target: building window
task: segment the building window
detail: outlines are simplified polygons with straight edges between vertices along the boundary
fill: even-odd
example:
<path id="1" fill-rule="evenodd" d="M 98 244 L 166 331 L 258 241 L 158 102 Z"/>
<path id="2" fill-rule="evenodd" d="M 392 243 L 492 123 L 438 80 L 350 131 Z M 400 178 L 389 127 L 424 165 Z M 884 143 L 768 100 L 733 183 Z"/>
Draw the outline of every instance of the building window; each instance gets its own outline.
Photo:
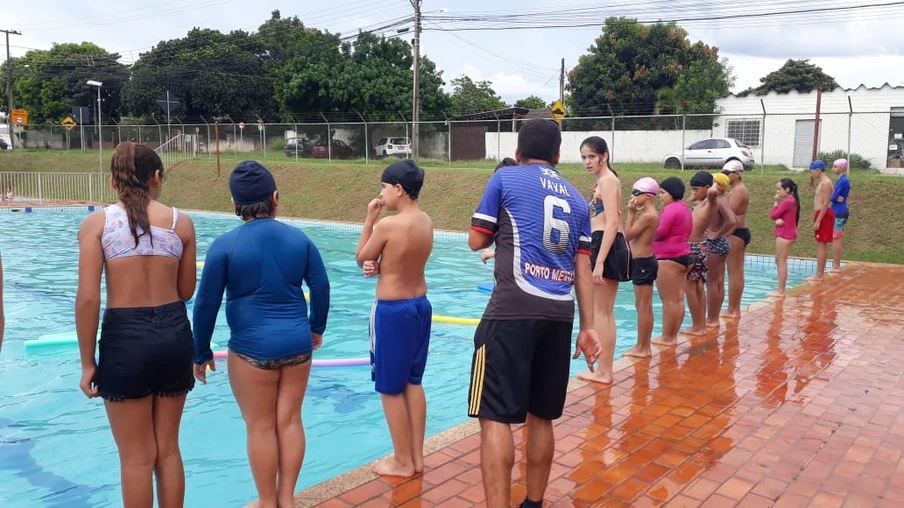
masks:
<path id="1" fill-rule="evenodd" d="M 735 139 L 749 147 L 760 146 L 760 120 L 729 120 L 727 123 L 727 137 Z"/>

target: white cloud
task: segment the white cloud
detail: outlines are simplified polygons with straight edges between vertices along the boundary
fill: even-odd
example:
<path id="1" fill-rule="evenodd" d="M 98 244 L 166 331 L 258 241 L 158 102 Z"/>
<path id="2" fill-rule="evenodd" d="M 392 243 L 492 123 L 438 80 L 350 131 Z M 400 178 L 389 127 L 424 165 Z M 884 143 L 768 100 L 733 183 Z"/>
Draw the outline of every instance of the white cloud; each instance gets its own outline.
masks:
<path id="1" fill-rule="evenodd" d="M 473 64 L 466 63 L 463 67 L 447 74 L 447 81 L 446 90 L 450 93 L 452 92 L 451 79 L 457 78 L 463 74 L 468 76 L 475 82 L 485 80 L 490 81 L 495 92 L 502 97 L 505 102 L 511 104 L 518 100 L 533 95 L 539 96 L 548 102 L 559 97 L 558 85 L 558 79 L 553 79 L 544 84 L 544 82 L 528 78 L 520 74 L 497 71 L 489 73 Z"/>

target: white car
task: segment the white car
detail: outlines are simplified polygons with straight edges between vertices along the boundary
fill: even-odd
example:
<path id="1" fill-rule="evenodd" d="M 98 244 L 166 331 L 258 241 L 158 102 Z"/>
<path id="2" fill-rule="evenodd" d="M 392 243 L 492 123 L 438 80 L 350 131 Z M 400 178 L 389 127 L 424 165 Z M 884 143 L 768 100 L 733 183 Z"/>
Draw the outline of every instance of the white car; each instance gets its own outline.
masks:
<path id="1" fill-rule="evenodd" d="M 729 160 L 737 160 L 743 164 L 746 171 L 752 169 L 755 163 L 752 151 L 748 146 L 733 138 L 713 138 L 696 142 L 683 151 L 684 167 L 711 167 L 720 168 Z M 682 167 L 681 163 L 682 153 L 674 152 L 663 157 L 663 167 L 670 169 L 678 169 Z"/>
<path id="2" fill-rule="evenodd" d="M 411 151 L 410 140 L 406 137 L 394 137 L 392 138 L 381 138 L 375 147 L 374 152 L 377 157 L 397 156 L 410 157 L 412 152 Z"/>
<path id="3" fill-rule="evenodd" d="M 0 150 L 12 150 L 11 141 L 7 134 L 2 134 L 4 135 L 0 135 Z"/>

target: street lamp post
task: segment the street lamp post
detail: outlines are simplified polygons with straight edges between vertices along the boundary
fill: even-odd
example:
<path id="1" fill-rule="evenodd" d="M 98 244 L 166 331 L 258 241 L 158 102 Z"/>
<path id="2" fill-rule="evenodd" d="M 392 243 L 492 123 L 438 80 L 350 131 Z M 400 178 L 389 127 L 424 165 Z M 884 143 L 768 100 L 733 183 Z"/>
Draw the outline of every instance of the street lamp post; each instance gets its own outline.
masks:
<path id="1" fill-rule="evenodd" d="M 89 80 L 86 85 L 97 87 L 97 91 L 98 95 L 97 100 L 97 123 L 98 129 L 99 151 L 99 171 L 103 172 L 102 144 L 103 142 L 101 126 L 101 92 L 102 82 L 99 81 Z"/>

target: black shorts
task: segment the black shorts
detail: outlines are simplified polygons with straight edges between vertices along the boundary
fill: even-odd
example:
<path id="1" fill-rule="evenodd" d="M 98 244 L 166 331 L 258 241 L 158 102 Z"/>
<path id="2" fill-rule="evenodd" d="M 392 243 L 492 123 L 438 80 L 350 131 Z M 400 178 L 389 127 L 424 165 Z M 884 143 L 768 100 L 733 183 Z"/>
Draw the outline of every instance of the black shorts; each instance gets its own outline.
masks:
<path id="1" fill-rule="evenodd" d="M 734 236 L 738 237 L 744 242 L 745 246 L 750 244 L 752 237 L 749 228 L 736 228 L 732 234 Z"/>
<path id="2" fill-rule="evenodd" d="M 647 285 L 652 286 L 658 275 L 658 262 L 654 256 L 642 258 L 632 258 L 632 280 L 634 285 L 643 286 Z"/>
<path id="3" fill-rule="evenodd" d="M 631 255 L 627 241 L 623 233 L 618 232 L 610 250 L 604 262 L 603 271 L 603 277 L 607 279 L 623 282 L 631 280 Z M 596 231 L 592 233 L 590 262 L 591 269 L 595 269 L 598 256 L 601 246 L 603 235 L 603 231 Z"/>
<path id="4" fill-rule="evenodd" d="M 99 346 L 99 360 L 95 381 L 100 396 L 107 400 L 114 401 L 143 398 L 149 395 L 162 396 L 178 396 L 186 394 L 194 387 L 193 366 L 194 349 L 192 332 L 184 303 L 180 301 L 156 307 L 122 308 L 109 308 L 104 311 Z"/>
<path id="5" fill-rule="evenodd" d="M 571 345 L 573 322 L 541 320 L 490 320 L 482 319 L 476 330 L 474 339 L 475 349 L 472 360 L 468 413 L 469 417 L 479 417 L 503 423 L 524 423 L 528 413 L 545 420 L 554 420 L 561 417 L 565 403 L 570 373 Z"/>
<path id="6" fill-rule="evenodd" d="M 693 262 L 693 257 L 690 253 L 685 255 L 676 257 L 668 258 L 659 258 L 658 261 L 671 261 L 680 264 L 685 267 L 691 266 Z"/>

